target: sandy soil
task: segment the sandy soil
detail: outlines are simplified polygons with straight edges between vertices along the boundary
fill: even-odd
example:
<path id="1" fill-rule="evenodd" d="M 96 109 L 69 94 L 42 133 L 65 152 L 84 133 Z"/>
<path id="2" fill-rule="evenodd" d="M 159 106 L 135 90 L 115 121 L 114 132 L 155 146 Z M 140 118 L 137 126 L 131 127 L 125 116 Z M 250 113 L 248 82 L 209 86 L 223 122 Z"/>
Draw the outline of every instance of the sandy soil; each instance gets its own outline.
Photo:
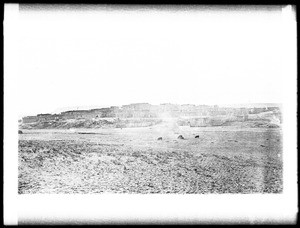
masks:
<path id="1" fill-rule="evenodd" d="M 282 193 L 282 129 L 221 127 L 194 128 L 163 125 L 154 127 L 113 129 L 40 130 L 22 130 L 23 134 L 19 134 L 19 193 L 135 193 Z M 184 136 L 184 140 L 177 138 L 180 134 Z M 156 140 L 160 136 L 164 140 Z M 199 134 L 199 138 L 194 137 Z"/>

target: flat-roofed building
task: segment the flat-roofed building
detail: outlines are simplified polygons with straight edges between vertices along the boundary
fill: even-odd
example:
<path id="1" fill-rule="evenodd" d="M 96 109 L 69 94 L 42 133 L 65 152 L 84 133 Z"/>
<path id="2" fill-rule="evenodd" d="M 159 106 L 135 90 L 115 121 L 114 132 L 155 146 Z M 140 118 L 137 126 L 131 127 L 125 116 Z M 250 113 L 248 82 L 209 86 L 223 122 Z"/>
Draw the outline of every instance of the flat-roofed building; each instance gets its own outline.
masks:
<path id="1" fill-rule="evenodd" d="M 36 116 L 25 116 L 27 117 L 23 117 L 22 120 L 23 123 L 30 123 L 37 122 L 38 121 L 38 117 Z"/>

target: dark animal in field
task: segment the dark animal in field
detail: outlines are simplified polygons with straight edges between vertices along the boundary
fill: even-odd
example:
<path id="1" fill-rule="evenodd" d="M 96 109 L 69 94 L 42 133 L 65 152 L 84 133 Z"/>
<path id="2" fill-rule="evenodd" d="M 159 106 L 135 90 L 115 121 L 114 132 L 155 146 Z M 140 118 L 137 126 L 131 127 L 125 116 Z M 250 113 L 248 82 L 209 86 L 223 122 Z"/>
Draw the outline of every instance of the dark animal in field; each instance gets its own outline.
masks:
<path id="1" fill-rule="evenodd" d="M 184 138 L 181 134 L 180 136 L 179 134 L 178 139 L 184 139 Z"/>
<path id="2" fill-rule="evenodd" d="M 266 147 L 264 145 L 260 145 L 262 147 Z"/>
<path id="3" fill-rule="evenodd" d="M 199 138 L 199 135 L 196 135 L 195 138 Z"/>
<path id="4" fill-rule="evenodd" d="M 18 134 L 22 134 L 24 133 L 20 130 L 18 130 Z"/>
<path id="5" fill-rule="evenodd" d="M 96 134 L 98 133 L 90 132 L 78 132 L 78 134 Z"/>
<path id="6" fill-rule="evenodd" d="M 156 140 L 162 140 L 162 137 L 160 137 Z"/>

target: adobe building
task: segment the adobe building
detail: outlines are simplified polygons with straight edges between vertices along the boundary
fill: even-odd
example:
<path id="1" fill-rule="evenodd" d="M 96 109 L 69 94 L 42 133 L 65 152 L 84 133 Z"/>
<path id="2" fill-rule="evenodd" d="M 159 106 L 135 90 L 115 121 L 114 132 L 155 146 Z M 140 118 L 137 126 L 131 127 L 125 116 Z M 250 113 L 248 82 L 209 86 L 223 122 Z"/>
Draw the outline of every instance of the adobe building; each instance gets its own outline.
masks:
<path id="1" fill-rule="evenodd" d="M 208 126 L 210 122 L 210 118 L 208 117 L 199 117 L 195 118 L 189 119 L 189 123 L 190 127 L 201 127 Z"/>
<path id="2" fill-rule="evenodd" d="M 38 117 L 36 116 L 25 116 L 27 117 L 23 117 L 22 120 L 23 123 L 33 123 L 38 121 Z"/>

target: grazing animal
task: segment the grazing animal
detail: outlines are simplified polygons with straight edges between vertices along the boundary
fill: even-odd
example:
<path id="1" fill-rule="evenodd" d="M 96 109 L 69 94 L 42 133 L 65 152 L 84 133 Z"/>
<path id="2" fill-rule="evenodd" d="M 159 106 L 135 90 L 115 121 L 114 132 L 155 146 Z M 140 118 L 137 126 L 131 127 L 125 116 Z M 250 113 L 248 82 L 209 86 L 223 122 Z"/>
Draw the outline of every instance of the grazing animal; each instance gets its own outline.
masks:
<path id="1" fill-rule="evenodd" d="M 264 145 L 260 145 L 262 147 L 266 147 Z"/>
<path id="2" fill-rule="evenodd" d="M 160 137 L 156 140 L 162 140 L 162 137 Z"/>
<path id="3" fill-rule="evenodd" d="M 195 138 L 199 138 L 199 135 L 196 135 Z"/>
<path id="4" fill-rule="evenodd" d="M 18 130 L 18 134 L 22 134 L 24 133 L 20 130 Z"/>
<path id="5" fill-rule="evenodd" d="M 180 136 L 179 134 L 178 139 L 184 139 L 184 138 L 181 134 Z"/>

